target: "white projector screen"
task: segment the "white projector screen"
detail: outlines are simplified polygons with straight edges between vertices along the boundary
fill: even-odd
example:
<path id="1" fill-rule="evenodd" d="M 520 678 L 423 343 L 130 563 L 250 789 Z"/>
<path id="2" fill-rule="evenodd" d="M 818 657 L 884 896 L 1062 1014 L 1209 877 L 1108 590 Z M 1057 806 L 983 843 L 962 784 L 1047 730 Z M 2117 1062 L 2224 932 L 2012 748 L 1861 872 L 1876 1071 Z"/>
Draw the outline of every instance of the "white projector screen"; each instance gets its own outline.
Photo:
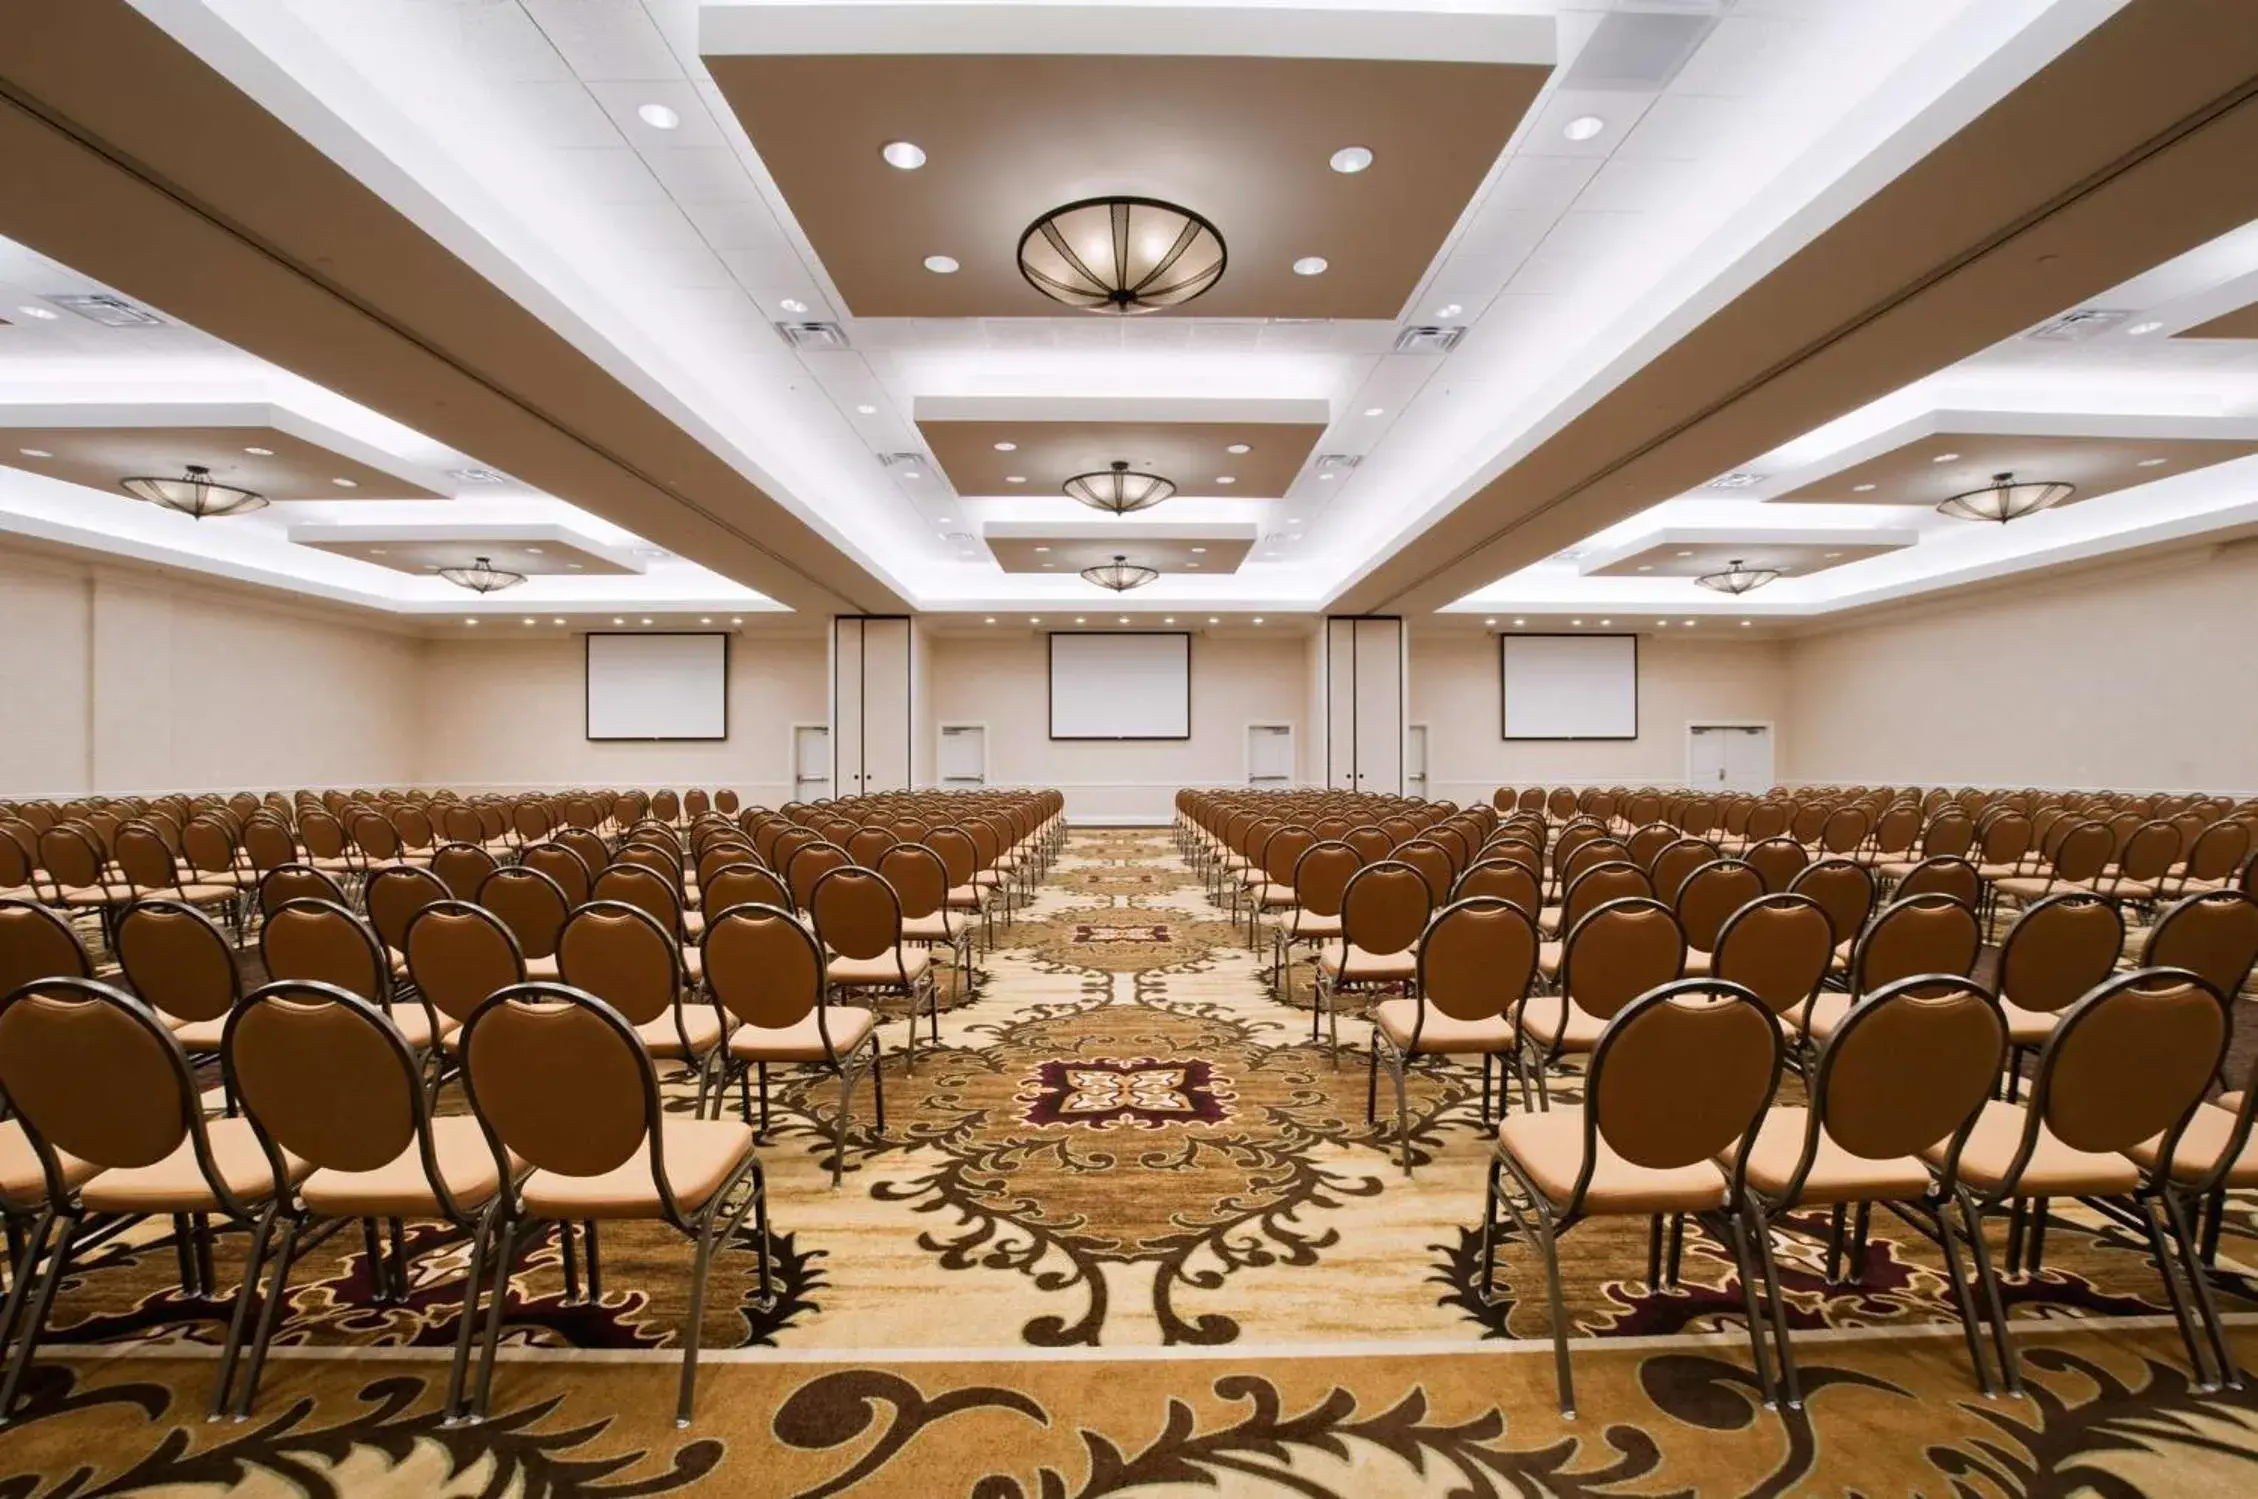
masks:
<path id="1" fill-rule="evenodd" d="M 1502 736 L 1507 740 L 1634 739 L 1638 737 L 1637 636 L 1507 635 L 1501 636 Z"/>
<path id="2" fill-rule="evenodd" d="M 586 638 L 586 738 L 590 740 L 718 740 L 727 738 L 728 635 L 724 634 L 590 634 Z"/>
<path id="3" fill-rule="evenodd" d="M 1049 702 L 1050 736 L 1053 740 L 1187 740 L 1190 736 L 1190 637 L 1188 633 L 1128 633 L 1053 634 L 1049 635 Z"/>

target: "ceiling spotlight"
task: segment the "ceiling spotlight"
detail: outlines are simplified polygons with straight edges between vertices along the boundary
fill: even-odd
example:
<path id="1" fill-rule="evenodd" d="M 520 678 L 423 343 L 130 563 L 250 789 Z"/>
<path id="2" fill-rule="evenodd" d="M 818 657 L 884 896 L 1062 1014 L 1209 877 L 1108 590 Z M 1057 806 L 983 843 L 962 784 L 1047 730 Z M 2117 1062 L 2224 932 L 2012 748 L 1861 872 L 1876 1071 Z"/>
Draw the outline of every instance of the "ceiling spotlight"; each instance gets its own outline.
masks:
<path id="1" fill-rule="evenodd" d="M 1374 154 L 1369 148 L 1362 146 L 1348 146 L 1334 152 L 1329 159 L 1330 168 L 1339 174 L 1352 175 L 1363 172 L 1373 164 Z"/>
<path id="2" fill-rule="evenodd" d="M 1213 625 L 1219 624 L 1219 618 L 1212 616 L 1208 618 L 1208 624 Z"/>
<path id="3" fill-rule="evenodd" d="M 616 626 L 625 624 L 624 618 L 620 617 L 613 617 L 612 623 Z"/>
<path id="4" fill-rule="evenodd" d="M 1385 408 L 1377 406 L 1364 408 L 1362 415 L 1369 418 L 1383 415 Z"/>
<path id="5" fill-rule="evenodd" d="M 1083 569 L 1078 574 L 1086 581 L 1115 592 L 1124 592 L 1149 584 L 1159 576 L 1157 570 L 1128 562 L 1125 555 L 1116 553 L 1111 562 Z"/>
<path id="6" fill-rule="evenodd" d="M 537 624 L 537 620 L 533 617 L 526 617 L 522 620 L 522 624 L 526 626 L 533 626 Z"/>
<path id="7" fill-rule="evenodd" d="M 52 321 L 59 319 L 59 313 L 52 309 L 34 304 L 19 305 L 18 311 L 25 316 L 42 321 Z"/>
<path id="8" fill-rule="evenodd" d="M 1669 622 L 1666 620 L 1657 620 L 1656 623 L 1657 628 L 1666 628 Z"/>
<path id="9" fill-rule="evenodd" d="M 925 164 L 927 157 L 923 149 L 909 141 L 893 141 L 884 145 L 881 150 L 882 159 L 890 166 L 906 171 L 916 170 Z"/>
<path id="10" fill-rule="evenodd" d="M 345 489 L 351 489 L 359 487 L 357 481 L 344 477 L 335 477 L 330 480 L 333 486 Z"/>
<path id="11" fill-rule="evenodd" d="M 993 444 L 993 450 L 1000 452 L 1009 452 L 1016 451 L 1018 445 L 1014 442 L 1008 441 L 1000 441 Z"/>
<path id="12" fill-rule="evenodd" d="M 709 625 L 713 622 L 710 617 L 701 617 L 700 624 Z"/>
<path id="13" fill-rule="evenodd" d="M 1329 267 L 1329 262 L 1322 256 L 1306 256 L 1296 259 L 1292 264 L 1291 269 L 1295 274 L 1306 277 L 1312 277 L 1323 274 Z"/>
<path id="14" fill-rule="evenodd" d="M 1563 133 L 1568 140 L 1580 142 L 1596 138 L 1606 127 L 1606 121 L 1597 115 L 1582 115 L 1572 119 L 1564 126 Z"/>
<path id="15" fill-rule="evenodd" d="M 1175 617 L 1169 616 L 1170 617 L 1165 617 L 1163 622 L 1171 625 L 1175 623 Z"/>
<path id="16" fill-rule="evenodd" d="M 247 446 L 242 450 L 248 455 L 262 457 L 274 456 L 274 450 L 261 446 Z"/>
<path id="17" fill-rule="evenodd" d="M 1081 503 L 1118 515 L 1144 510 L 1160 503 L 1175 493 L 1176 487 L 1172 481 L 1157 475 L 1132 471 L 1126 460 L 1114 460 L 1108 470 L 1074 475 L 1062 483 L 1062 492 Z"/>
<path id="18" fill-rule="evenodd" d="M 1612 627 L 1612 619 L 1602 619 L 1599 622 L 1602 627 Z"/>
<path id="19" fill-rule="evenodd" d="M 1227 249 L 1215 226 L 1196 212 L 1161 200 L 1137 197 L 1099 197 L 1068 203 L 1041 216 L 1024 231 L 1017 246 L 1017 263 L 1023 276 L 1040 294 L 1068 306 L 1106 315 L 1138 315 L 1188 302 L 1218 283 L 1227 265 Z"/>
<path id="20" fill-rule="evenodd" d="M 862 415 L 875 415 L 879 409 L 873 404 L 863 403 L 856 407 L 857 412 Z"/>
<path id="21" fill-rule="evenodd" d="M 1739 622 L 1740 626 L 1744 628 L 1751 627 L 1752 621 L 1745 619 Z"/>
<path id="22" fill-rule="evenodd" d="M 664 131 L 671 131 L 680 125 L 680 117 L 677 111 L 663 104 L 647 103 L 640 106 L 637 112 L 642 121 L 653 128 Z"/>
<path id="23" fill-rule="evenodd" d="M 1958 460 L 1960 456 L 1957 452 L 1947 452 L 1932 456 L 1931 462 L 1940 464 Z"/>
<path id="24" fill-rule="evenodd" d="M 1052 549 L 1047 545 L 1038 545 L 1032 549 L 1038 553 L 1047 553 Z"/>
<path id="25" fill-rule="evenodd" d="M 1026 477 L 1022 475 L 1007 475 L 1005 481 L 1007 484 L 1023 484 L 1027 482 Z"/>
<path id="26" fill-rule="evenodd" d="M 741 617 L 732 617 L 730 623 L 733 625 L 741 625 L 743 622 Z"/>
<path id="27" fill-rule="evenodd" d="M 566 620 L 562 617 L 552 618 L 552 624 L 556 626 L 562 626 L 566 624 Z"/>
<path id="28" fill-rule="evenodd" d="M 1682 621 L 1682 626 L 1689 628 L 1694 627 L 1696 621 L 1690 619 Z"/>
<path id="29" fill-rule="evenodd" d="M 1493 617 L 1485 618 L 1483 622 L 1485 626 L 1496 626 L 1497 620 Z"/>
<path id="30" fill-rule="evenodd" d="M 53 457 L 52 451 L 42 449 L 26 447 L 18 449 L 21 455 L 37 459 L 45 459 Z"/>
<path id="31" fill-rule="evenodd" d="M 529 546 L 525 548 L 526 552 L 533 555 L 540 555 L 544 554 L 544 548 L 537 546 Z"/>
<path id="32" fill-rule="evenodd" d="M 1130 621 L 1128 616 L 1117 616 L 1117 622 L 1121 624 L 1128 624 Z"/>
<path id="33" fill-rule="evenodd" d="M 1074 622 L 1077 624 L 1081 624 L 1086 623 L 1086 617 L 1076 616 Z"/>
<path id="34" fill-rule="evenodd" d="M 1462 305 L 1457 303 L 1449 303 L 1437 309 L 1436 315 L 1438 319 L 1449 319 L 1460 315 L 1463 311 Z"/>
<path id="35" fill-rule="evenodd" d="M 455 585 L 482 595 L 500 591 L 526 582 L 525 574 L 495 568 L 487 557 L 479 556 L 471 567 L 447 567 L 438 569 L 438 576 Z"/>
<path id="36" fill-rule="evenodd" d="M 1041 616 L 1032 616 L 1028 618 L 1030 624 L 1041 624 Z"/>
<path id="37" fill-rule="evenodd" d="M 1250 445 L 1242 442 L 1228 445 L 1225 451 L 1232 455 L 1243 455 L 1251 451 Z"/>
<path id="38" fill-rule="evenodd" d="M 1264 624 L 1264 619 L 1258 616 L 1253 618 L 1251 622 L 1257 626 Z"/>
<path id="39" fill-rule="evenodd" d="M 1700 586 L 1731 595 L 1742 595 L 1775 581 L 1782 575 L 1779 570 L 1748 566 L 1740 559 L 1732 559 L 1724 570 L 1698 576 L 1695 580 Z"/>
<path id="40" fill-rule="evenodd" d="M 2126 330 L 2129 335 L 2143 336 L 2157 331 L 2163 327 L 2162 321 L 2149 320 L 2132 324 Z"/>
<path id="41" fill-rule="evenodd" d="M 960 268 L 959 262 L 951 256 L 936 254 L 925 257 L 922 263 L 928 271 L 937 274 L 955 274 Z"/>
<path id="42" fill-rule="evenodd" d="M 952 522 L 952 517 L 944 515 L 937 518 L 940 523 L 946 524 Z"/>
<path id="43" fill-rule="evenodd" d="M 388 555 L 388 549 L 380 547 L 371 547 L 369 550 L 371 555 L 381 556 Z"/>
<path id="44" fill-rule="evenodd" d="M 1994 474 L 1990 486 L 1950 497 L 1936 506 L 1939 512 L 1956 518 L 2003 523 L 2024 517 L 2056 505 L 2075 493 L 2075 487 L 2067 483 L 2048 481 L 2017 482 L 2011 472 Z"/>
<path id="45" fill-rule="evenodd" d="M 1208 549 L 1203 546 L 1194 546 L 1189 549 L 1194 554 L 1204 554 Z"/>
<path id="46" fill-rule="evenodd" d="M 1330 482 L 1337 476 L 1332 472 L 1328 471 L 1319 473 L 1316 477 L 1322 482 Z"/>
<path id="47" fill-rule="evenodd" d="M 799 298 L 785 298 L 780 301 L 779 308 L 787 313 L 800 314 L 808 311 L 808 304 Z"/>
<path id="48" fill-rule="evenodd" d="M 991 625 L 996 623 L 996 617 L 992 616 L 985 617 L 985 623 Z"/>
<path id="49" fill-rule="evenodd" d="M 256 511 L 270 503 L 265 496 L 246 489 L 212 481 L 208 467 L 190 464 L 179 478 L 129 477 L 120 481 L 122 490 L 133 497 L 197 518 L 219 518 Z"/>
<path id="50" fill-rule="evenodd" d="M 1841 551 L 1828 551 L 1823 554 L 1823 560 L 1829 560 L 1836 559 L 1842 556 Z"/>
<path id="51" fill-rule="evenodd" d="M 1214 482 L 1218 484 L 1227 486 L 1235 483 L 1235 476 L 1224 475 L 1222 476 L 1217 476 Z"/>
<path id="52" fill-rule="evenodd" d="M 1877 487 L 1874 483 L 1862 483 L 1852 486 L 1854 492 L 1858 492 L 1862 493 L 1874 491 Z"/>
<path id="53" fill-rule="evenodd" d="M 464 621 L 465 625 L 475 627 L 479 622 L 477 618 L 473 617 L 466 617 Z"/>
<path id="54" fill-rule="evenodd" d="M 1571 626 L 1581 627 L 1583 623 L 1582 618 L 1576 618 L 1571 620 Z"/>
<path id="55" fill-rule="evenodd" d="M 1525 625 L 1526 622 L 1524 618 L 1516 617 L 1512 622 L 1514 626 L 1519 627 Z"/>
<path id="56" fill-rule="evenodd" d="M 902 477 L 909 480 L 916 480 L 922 478 L 922 471 L 918 469 L 908 469 L 903 471 Z"/>
<path id="57" fill-rule="evenodd" d="M 2160 457 L 2153 457 L 2139 460 L 2136 466 L 2147 468 L 2162 466 L 2168 463 L 2168 459 Z"/>
<path id="58" fill-rule="evenodd" d="M 648 617 L 643 617 L 640 622 L 643 625 L 649 625 L 653 623 L 652 619 Z"/>

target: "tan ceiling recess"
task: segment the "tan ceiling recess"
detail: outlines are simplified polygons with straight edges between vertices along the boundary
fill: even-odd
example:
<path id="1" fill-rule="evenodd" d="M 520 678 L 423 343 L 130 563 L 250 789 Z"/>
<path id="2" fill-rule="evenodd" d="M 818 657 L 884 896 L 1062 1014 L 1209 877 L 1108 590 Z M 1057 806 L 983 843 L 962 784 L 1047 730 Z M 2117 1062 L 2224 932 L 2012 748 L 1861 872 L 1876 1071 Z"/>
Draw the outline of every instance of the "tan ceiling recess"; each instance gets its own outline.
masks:
<path id="1" fill-rule="evenodd" d="M 203 465 L 222 484 L 253 490 L 274 501 L 443 499 L 446 495 L 272 428 L 247 426 L 182 428 L 112 427 L 0 428 L 0 464 L 110 493 L 119 493 L 119 480 L 132 476 L 176 477 L 190 464 Z"/>
<path id="2" fill-rule="evenodd" d="M 1027 226 L 1049 210 L 1090 197 L 1130 194 L 1173 202 L 1211 220 L 1230 257 L 1221 282 L 1182 310 L 1203 317 L 1396 318 L 1551 70 L 1527 64 L 1258 57 L 849 54 L 832 56 L 708 55 L 705 60 L 849 309 L 859 317 L 997 317 L 1055 315 L 1063 310 L 1021 278 L 1015 250 Z M 882 146 L 909 140 L 927 153 L 922 169 L 900 172 L 881 160 Z M 1330 169 L 1332 153 L 1354 144 L 1373 151 L 1372 167 L 1353 176 Z M 944 276 L 923 268 L 928 255 L 952 256 L 962 269 Z M 1316 255 L 1330 264 L 1321 276 L 1295 275 L 1293 262 Z"/>
<path id="3" fill-rule="evenodd" d="M 1075 474 L 1104 470 L 1117 459 L 1172 480 L 1182 494 L 1257 499 L 1282 498 L 1325 430 L 1322 424 L 1215 422 L 981 421 L 922 420 L 917 425 L 951 484 L 960 494 L 982 496 L 1046 495 L 1072 506 L 1059 487 Z"/>
<path id="4" fill-rule="evenodd" d="M 1914 543 L 1912 533 L 1891 533 L 1898 538 L 1886 541 L 1852 537 L 1822 542 L 1780 542 L 1757 539 L 1711 540 L 1663 540 L 1582 571 L 1588 576 L 1672 578 L 1694 578 L 1722 571 L 1737 561 L 1753 569 L 1768 569 L 1789 577 L 1807 576 L 1900 550 Z"/>
<path id="5" fill-rule="evenodd" d="M 1071 575 L 1083 568 L 1111 562 L 1118 553 L 1132 563 L 1150 567 L 1165 574 L 1180 573 L 1192 577 L 1233 573 L 1242 565 L 1254 542 L 1247 539 L 1119 538 L 1115 539 L 1022 537 L 1006 538 L 991 536 L 986 541 L 1001 568 L 1006 573 Z"/>
<path id="6" fill-rule="evenodd" d="M 2202 339 L 2258 339 L 2258 301 L 2220 315 L 2204 323 L 2184 330 L 2174 336 L 2179 338 Z"/>
<path id="7" fill-rule="evenodd" d="M 2011 471 L 2020 482 L 2070 482 L 2077 490 L 2066 503 L 2074 503 L 2171 476 L 2258 453 L 2258 440 L 1945 433 L 1926 436 L 1778 496 L 1774 500 L 1933 506 L 1952 496 L 1987 486 L 1996 474 Z"/>

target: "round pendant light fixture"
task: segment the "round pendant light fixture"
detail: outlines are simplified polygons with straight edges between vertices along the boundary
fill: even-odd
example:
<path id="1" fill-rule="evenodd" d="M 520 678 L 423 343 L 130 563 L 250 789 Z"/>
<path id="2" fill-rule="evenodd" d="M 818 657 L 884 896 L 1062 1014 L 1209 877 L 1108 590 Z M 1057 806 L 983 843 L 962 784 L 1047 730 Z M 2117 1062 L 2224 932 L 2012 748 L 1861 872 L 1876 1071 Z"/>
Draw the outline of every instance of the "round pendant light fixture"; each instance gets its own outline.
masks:
<path id="1" fill-rule="evenodd" d="M 1124 554 L 1116 554 L 1110 563 L 1082 569 L 1079 574 L 1084 580 L 1117 593 L 1124 592 L 1149 584 L 1159 576 L 1156 569 L 1129 563 Z"/>
<path id="2" fill-rule="evenodd" d="M 452 584 L 483 595 L 497 592 L 526 582 L 526 575 L 493 567 L 489 559 L 482 556 L 476 558 L 473 566 L 440 568 L 437 575 Z"/>
<path id="3" fill-rule="evenodd" d="M 1022 275 L 1043 295 L 1066 305 L 1107 315 L 1138 315 L 1186 303 L 1211 288 L 1222 277 L 1228 260 L 1224 243 L 1213 224 L 1190 210 L 1154 198 L 1114 197 L 1081 200 L 1053 210 L 1032 223 L 1019 240 L 1017 259 Z"/>
<path id="4" fill-rule="evenodd" d="M 2017 482 L 2010 471 L 1994 474 L 1991 486 L 1952 496 L 1937 506 L 1938 512 L 1957 518 L 1998 523 L 2006 523 L 2057 505 L 2075 493 L 2074 485 L 2056 481 Z"/>
<path id="5" fill-rule="evenodd" d="M 1148 509 L 1171 497 L 1176 491 L 1176 485 L 1170 480 L 1157 475 L 1133 471 L 1125 460 L 1115 460 L 1107 470 L 1073 475 L 1062 484 L 1062 492 L 1081 503 L 1117 515 Z"/>
<path id="6" fill-rule="evenodd" d="M 212 480 L 207 466 L 189 464 L 181 477 L 131 477 L 121 480 L 121 488 L 130 496 L 188 515 L 195 519 L 218 518 L 248 513 L 265 507 L 269 502 L 265 495 Z"/>
<path id="7" fill-rule="evenodd" d="M 1782 574 L 1776 569 L 1748 567 L 1742 559 L 1732 559 L 1724 570 L 1699 576 L 1695 580 L 1700 586 L 1731 595 L 1743 595 L 1777 580 Z"/>

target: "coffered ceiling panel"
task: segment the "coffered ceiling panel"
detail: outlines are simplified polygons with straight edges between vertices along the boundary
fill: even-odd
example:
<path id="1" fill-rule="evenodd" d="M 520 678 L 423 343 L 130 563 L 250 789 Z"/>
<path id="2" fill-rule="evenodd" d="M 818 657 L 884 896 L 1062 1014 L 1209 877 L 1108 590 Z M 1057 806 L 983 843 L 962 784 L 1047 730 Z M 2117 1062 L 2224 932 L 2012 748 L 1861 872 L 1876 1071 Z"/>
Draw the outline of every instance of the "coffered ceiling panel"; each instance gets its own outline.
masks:
<path id="1" fill-rule="evenodd" d="M 2010 472 L 2023 481 L 2060 481 L 2077 486 L 2068 504 L 2258 453 L 2258 440 L 2232 439 L 1944 433 L 1927 435 L 1778 496 L 1774 500 L 1932 506 L 1955 495 L 1986 486 L 1997 473 Z"/>
<path id="2" fill-rule="evenodd" d="M 1695 578 L 1723 570 L 1738 560 L 1751 568 L 1777 571 L 1784 576 L 1806 576 L 1915 545 L 1918 533 L 1908 530 L 1844 532 L 1835 536 L 1821 533 L 1729 534 L 1686 528 L 1655 533 L 1615 550 L 1583 558 L 1579 570 L 1587 576 L 1675 578 Z"/>
<path id="3" fill-rule="evenodd" d="M 1131 194 L 1180 204 L 1214 223 L 1229 255 L 1221 281 L 1183 309 L 1203 316 L 1380 319 L 1397 316 L 1550 72 L 1533 64 L 1240 56 L 938 55 L 708 56 L 704 59 L 849 309 L 858 317 L 1042 316 L 1060 311 L 1019 274 L 1015 253 L 1022 234 L 1046 211 L 1090 197 Z M 890 142 L 911 142 L 925 153 L 921 168 L 899 171 L 880 156 Z M 1371 151 L 1371 166 L 1353 174 L 1331 169 L 1332 155 L 1351 145 Z M 941 275 L 924 267 L 928 256 L 949 256 L 961 268 Z M 1298 275 L 1292 267 L 1308 256 L 1327 262 L 1322 274 Z"/>
<path id="4" fill-rule="evenodd" d="M 1221 422 L 1138 422 L 927 419 L 917 424 L 945 475 L 959 494 L 997 496 L 1044 495 L 1060 497 L 1061 484 L 1074 475 L 1105 470 L 1113 461 L 1127 460 L 1133 469 L 1171 479 L 1183 494 L 1262 499 L 1283 497 L 1326 428 L 1320 424 Z"/>
<path id="5" fill-rule="evenodd" d="M 266 425 L 217 427 L 101 426 L 0 426 L 0 464 L 114 494 L 123 478 L 135 476 L 177 477 L 188 464 L 204 465 L 222 483 L 256 491 L 275 501 L 444 499 L 444 493 Z"/>
<path id="6" fill-rule="evenodd" d="M 534 576 L 562 577 L 636 574 L 646 571 L 638 558 L 553 525 L 491 526 L 469 529 L 457 526 L 313 523 L 293 526 L 288 534 L 293 543 L 413 575 L 428 575 L 444 567 L 470 566 L 482 556 L 498 568 Z"/>
<path id="7" fill-rule="evenodd" d="M 1167 574 L 1180 573 L 1189 576 L 1233 573 L 1241 566 L 1254 542 L 1248 537 L 1212 538 L 1158 537 L 1150 539 L 1074 537 L 1000 537 L 992 534 L 987 538 L 990 549 L 1004 572 L 1069 576 L 1081 569 L 1110 562 L 1117 556 Z"/>
<path id="8" fill-rule="evenodd" d="M 2249 340 L 2258 339 L 2258 303 L 2251 303 L 2222 314 L 2199 325 L 2185 329 L 2174 337 L 2196 339 L 2228 339 Z"/>

